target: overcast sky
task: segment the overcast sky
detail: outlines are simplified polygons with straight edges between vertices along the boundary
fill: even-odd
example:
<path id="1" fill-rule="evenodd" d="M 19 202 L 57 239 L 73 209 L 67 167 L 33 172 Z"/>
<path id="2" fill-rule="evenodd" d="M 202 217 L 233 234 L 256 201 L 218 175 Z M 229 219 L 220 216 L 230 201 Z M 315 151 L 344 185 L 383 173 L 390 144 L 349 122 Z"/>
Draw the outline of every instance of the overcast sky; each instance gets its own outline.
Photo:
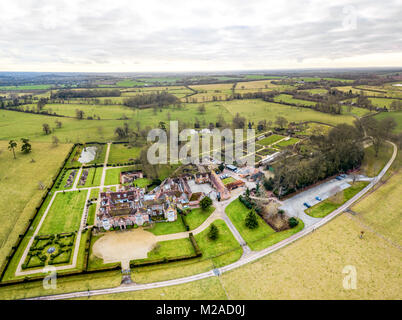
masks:
<path id="1" fill-rule="evenodd" d="M 0 71 L 120 71 L 204 71 L 291 68 L 336 67 L 402 66 L 402 0 L 360 0 L 348 1 L 298 0 L 291 1 L 253 0 L 140 0 L 83 0 L 0 0 Z"/>

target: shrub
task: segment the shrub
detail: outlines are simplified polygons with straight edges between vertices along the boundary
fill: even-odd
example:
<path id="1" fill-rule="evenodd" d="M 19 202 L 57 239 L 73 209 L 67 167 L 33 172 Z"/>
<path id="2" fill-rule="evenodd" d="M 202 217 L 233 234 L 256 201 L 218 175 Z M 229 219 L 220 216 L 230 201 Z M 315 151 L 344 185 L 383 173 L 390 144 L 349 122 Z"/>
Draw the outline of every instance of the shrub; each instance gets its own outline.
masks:
<path id="1" fill-rule="evenodd" d="M 299 222 L 296 218 L 292 217 L 290 219 L 289 217 L 288 223 L 290 228 L 293 228 L 297 226 Z"/>
<path id="2" fill-rule="evenodd" d="M 206 196 L 200 201 L 200 205 L 203 210 L 205 210 L 212 205 L 212 200 L 207 196 Z"/>

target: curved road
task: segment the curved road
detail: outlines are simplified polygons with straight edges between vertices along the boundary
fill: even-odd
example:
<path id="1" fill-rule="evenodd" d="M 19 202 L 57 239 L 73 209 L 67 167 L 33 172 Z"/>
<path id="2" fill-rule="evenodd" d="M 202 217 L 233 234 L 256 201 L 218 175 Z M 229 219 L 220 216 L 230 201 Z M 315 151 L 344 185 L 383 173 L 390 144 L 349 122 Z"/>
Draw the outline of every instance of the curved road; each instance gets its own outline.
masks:
<path id="1" fill-rule="evenodd" d="M 144 290 L 182 284 L 207 278 L 229 271 L 261 258 L 307 235 L 328 222 L 344 211 L 368 192 L 376 185 L 388 170 L 396 158 L 397 152 L 397 147 L 393 142 L 388 142 L 392 144 L 394 149 L 392 157 L 381 171 L 378 176 L 373 179 L 367 186 L 347 202 L 331 213 L 313 225 L 310 226 L 282 241 L 277 243 L 274 245 L 260 251 L 251 252 L 249 251 L 245 251 L 242 257 L 237 261 L 229 265 L 217 269 L 187 277 L 175 279 L 171 280 L 145 284 L 132 284 L 111 288 L 77 292 L 31 298 L 28 300 L 44 300 L 67 299 L 92 296 L 125 292 Z"/>

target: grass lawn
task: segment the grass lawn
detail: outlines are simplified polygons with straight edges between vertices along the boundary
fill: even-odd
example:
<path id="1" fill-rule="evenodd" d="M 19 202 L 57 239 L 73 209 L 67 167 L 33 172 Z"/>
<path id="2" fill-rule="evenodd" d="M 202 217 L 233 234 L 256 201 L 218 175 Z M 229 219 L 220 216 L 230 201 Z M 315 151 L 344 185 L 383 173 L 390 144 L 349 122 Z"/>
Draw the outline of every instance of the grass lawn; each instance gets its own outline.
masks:
<path id="1" fill-rule="evenodd" d="M 39 232 L 39 234 L 55 234 L 75 231 L 79 229 L 86 198 L 88 190 L 84 190 L 80 192 L 74 191 L 57 194 L 51 207 L 45 219 Z"/>
<path id="2" fill-rule="evenodd" d="M 346 202 L 363 189 L 370 183 L 366 181 L 361 181 L 359 182 L 355 182 L 355 184 L 348 188 L 340 192 L 343 194 L 342 200 L 338 202 L 334 202 L 331 198 L 326 199 L 319 203 L 306 210 L 304 212 L 313 217 L 318 218 L 323 218 Z"/>
<path id="3" fill-rule="evenodd" d="M 243 238 L 247 243 L 247 244 L 252 245 L 255 241 L 264 238 L 276 232 L 261 218 L 261 217 L 257 215 L 257 219 L 259 226 L 255 229 L 249 229 L 245 224 L 245 219 L 250 210 L 245 207 L 240 201 L 239 199 L 236 199 L 227 206 L 225 210 L 230 219 Z"/>
<path id="4" fill-rule="evenodd" d="M 267 146 L 272 144 L 284 138 L 285 138 L 285 136 L 274 134 L 260 140 L 256 141 L 256 143 L 260 145 Z"/>
<path id="5" fill-rule="evenodd" d="M 96 212 L 96 203 L 92 203 L 90 206 L 88 211 L 87 222 L 88 225 L 94 225 Z"/>
<path id="6" fill-rule="evenodd" d="M 393 146 L 388 143 L 384 143 L 380 149 L 376 158 L 375 155 L 375 151 L 373 145 L 365 149 L 365 153 L 363 161 L 361 168 L 362 173 L 370 177 L 373 177 L 379 174 L 382 169 L 390 159 L 392 155 L 393 151 Z"/>
<path id="7" fill-rule="evenodd" d="M 400 245 L 402 245 L 402 230 L 401 226 L 402 210 L 402 197 L 400 196 L 402 193 L 402 172 L 400 171 L 394 175 L 383 185 L 379 189 L 365 197 L 364 200 L 359 202 L 350 209 L 358 213 L 356 217 L 365 224 L 375 229 L 383 235 Z"/>
<path id="8" fill-rule="evenodd" d="M 296 144 L 297 143 L 301 140 L 300 139 L 294 138 L 290 138 L 290 139 L 279 142 L 275 144 L 275 146 L 280 147 L 285 147 Z"/>
<path id="9" fill-rule="evenodd" d="M 152 180 L 145 178 L 139 178 L 134 181 L 134 185 L 137 187 L 141 188 L 145 188 L 146 187 L 152 183 Z"/>
<path id="10" fill-rule="evenodd" d="M 158 242 L 153 250 L 148 253 L 148 259 L 155 259 L 173 257 L 185 255 L 189 255 L 194 254 L 194 249 L 191 242 L 187 237 L 182 239 L 178 239 Z"/>
<path id="11" fill-rule="evenodd" d="M 402 132 L 402 111 L 396 111 L 394 112 L 383 112 L 375 116 L 374 116 L 377 120 L 381 120 L 385 118 L 390 117 L 394 119 L 397 123 L 397 126 L 394 131 L 397 132 Z"/>
<path id="12" fill-rule="evenodd" d="M 159 222 L 155 223 L 153 227 L 146 230 L 151 232 L 155 235 L 171 234 L 172 233 L 185 232 L 186 230 L 184 225 L 180 217 L 175 221 L 173 222 Z"/>
<path id="13" fill-rule="evenodd" d="M 205 210 L 204 210 L 200 208 L 192 209 L 191 212 L 186 215 L 185 219 L 190 228 L 190 230 L 194 230 L 195 229 L 199 226 L 215 211 L 214 207 L 210 206 L 210 207 Z M 179 216 L 177 220 L 181 219 Z"/>
<path id="14" fill-rule="evenodd" d="M 46 188 L 51 185 L 51 179 L 58 173 L 59 168 L 67 154 L 71 150 L 71 145 L 61 145 L 54 147 L 49 143 L 32 143 L 32 153 L 25 155 L 20 152 L 21 142 L 16 140 L 18 145 L 16 151 L 16 157 L 15 161 L 11 152 L 7 150 L 8 141 L 0 141 L 0 195 L 0 219 L 2 222 L 0 226 L 0 263 L 3 263 L 3 259 L 8 255 L 11 248 L 15 243 L 19 234 L 22 234 L 28 224 L 28 220 L 33 216 L 36 206 L 38 206 L 42 196 L 46 193 L 46 189 L 41 190 L 38 186 L 40 180 Z"/>
<path id="15" fill-rule="evenodd" d="M 231 183 L 237 181 L 236 179 L 232 177 L 229 177 L 222 180 L 222 181 L 224 185 L 230 184 Z"/>
<path id="16" fill-rule="evenodd" d="M 95 168 L 83 169 L 84 170 L 89 170 L 89 171 L 85 184 L 82 186 L 77 185 L 78 188 L 90 187 L 99 186 L 100 184 L 102 175 L 103 167 L 99 167 Z"/>
<path id="17" fill-rule="evenodd" d="M 100 188 L 93 188 L 93 190 L 92 188 L 90 192 L 90 196 L 89 198 L 91 199 L 98 198 L 100 190 Z"/>
<path id="18" fill-rule="evenodd" d="M 349 115 L 335 115 L 319 112 L 308 108 L 296 107 L 254 99 L 252 100 L 237 100 L 220 102 L 208 103 L 218 107 L 226 109 L 233 117 L 238 113 L 250 121 L 257 122 L 262 119 L 275 122 L 277 116 L 283 116 L 290 122 L 317 121 L 334 125 L 345 123 L 352 124 L 354 120 L 354 117 Z"/>
<path id="19" fill-rule="evenodd" d="M 277 102 L 291 103 L 301 105 L 311 106 L 315 106 L 316 104 L 317 103 L 313 101 L 298 99 L 292 97 L 294 96 L 287 94 L 281 94 L 279 95 L 274 97 L 274 101 Z"/>
<path id="20" fill-rule="evenodd" d="M 108 163 L 113 164 L 124 163 L 132 161 L 137 158 L 139 157 L 141 149 L 136 147 L 129 147 L 123 144 L 112 144 L 110 148 L 109 158 L 108 159 Z"/>
<path id="21" fill-rule="evenodd" d="M 214 220 L 213 224 L 217 227 L 219 231 L 219 235 L 218 239 L 214 240 L 209 239 L 208 234 L 210 227 L 209 227 L 200 233 L 194 236 L 203 254 L 202 258 L 213 258 L 215 267 L 219 267 L 235 261 L 241 257 L 242 251 L 240 245 L 234 237 L 230 230 L 222 219 Z M 233 260 L 231 256 L 224 254 L 226 253 L 233 252 L 234 250 L 237 255 L 237 259 Z M 226 261 L 229 256 L 230 260 Z"/>

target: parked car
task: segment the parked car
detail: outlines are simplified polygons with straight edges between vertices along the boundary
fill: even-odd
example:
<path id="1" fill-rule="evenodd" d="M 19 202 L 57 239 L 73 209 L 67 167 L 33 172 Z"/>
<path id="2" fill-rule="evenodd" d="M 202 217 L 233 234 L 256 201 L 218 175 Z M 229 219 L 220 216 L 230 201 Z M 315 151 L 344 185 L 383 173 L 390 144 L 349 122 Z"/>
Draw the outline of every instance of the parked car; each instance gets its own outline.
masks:
<path id="1" fill-rule="evenodd" d="M 345 174 L 341 174 L 340 176 L 345 179 L 346 177 L 347 179 L 347 175 Z"/>
<path id="2" fill-rule="evenodd" d="M 338 180 L 342 180 L 343 178 L 340 176 L 338 176 L 334 179 Z"/>
<path id="3" fill-rule="evenodd" d="M 318 196 L 314 198 L 318 201 L 322 201 L 322 199 Z"/>
<path id="4" fill-rule="evenodd" d="M 312 206 L 310 205 L 306 202 L 305 201 L 304 206 L 307 206 L 305 207 L 310 208 Z"/>

